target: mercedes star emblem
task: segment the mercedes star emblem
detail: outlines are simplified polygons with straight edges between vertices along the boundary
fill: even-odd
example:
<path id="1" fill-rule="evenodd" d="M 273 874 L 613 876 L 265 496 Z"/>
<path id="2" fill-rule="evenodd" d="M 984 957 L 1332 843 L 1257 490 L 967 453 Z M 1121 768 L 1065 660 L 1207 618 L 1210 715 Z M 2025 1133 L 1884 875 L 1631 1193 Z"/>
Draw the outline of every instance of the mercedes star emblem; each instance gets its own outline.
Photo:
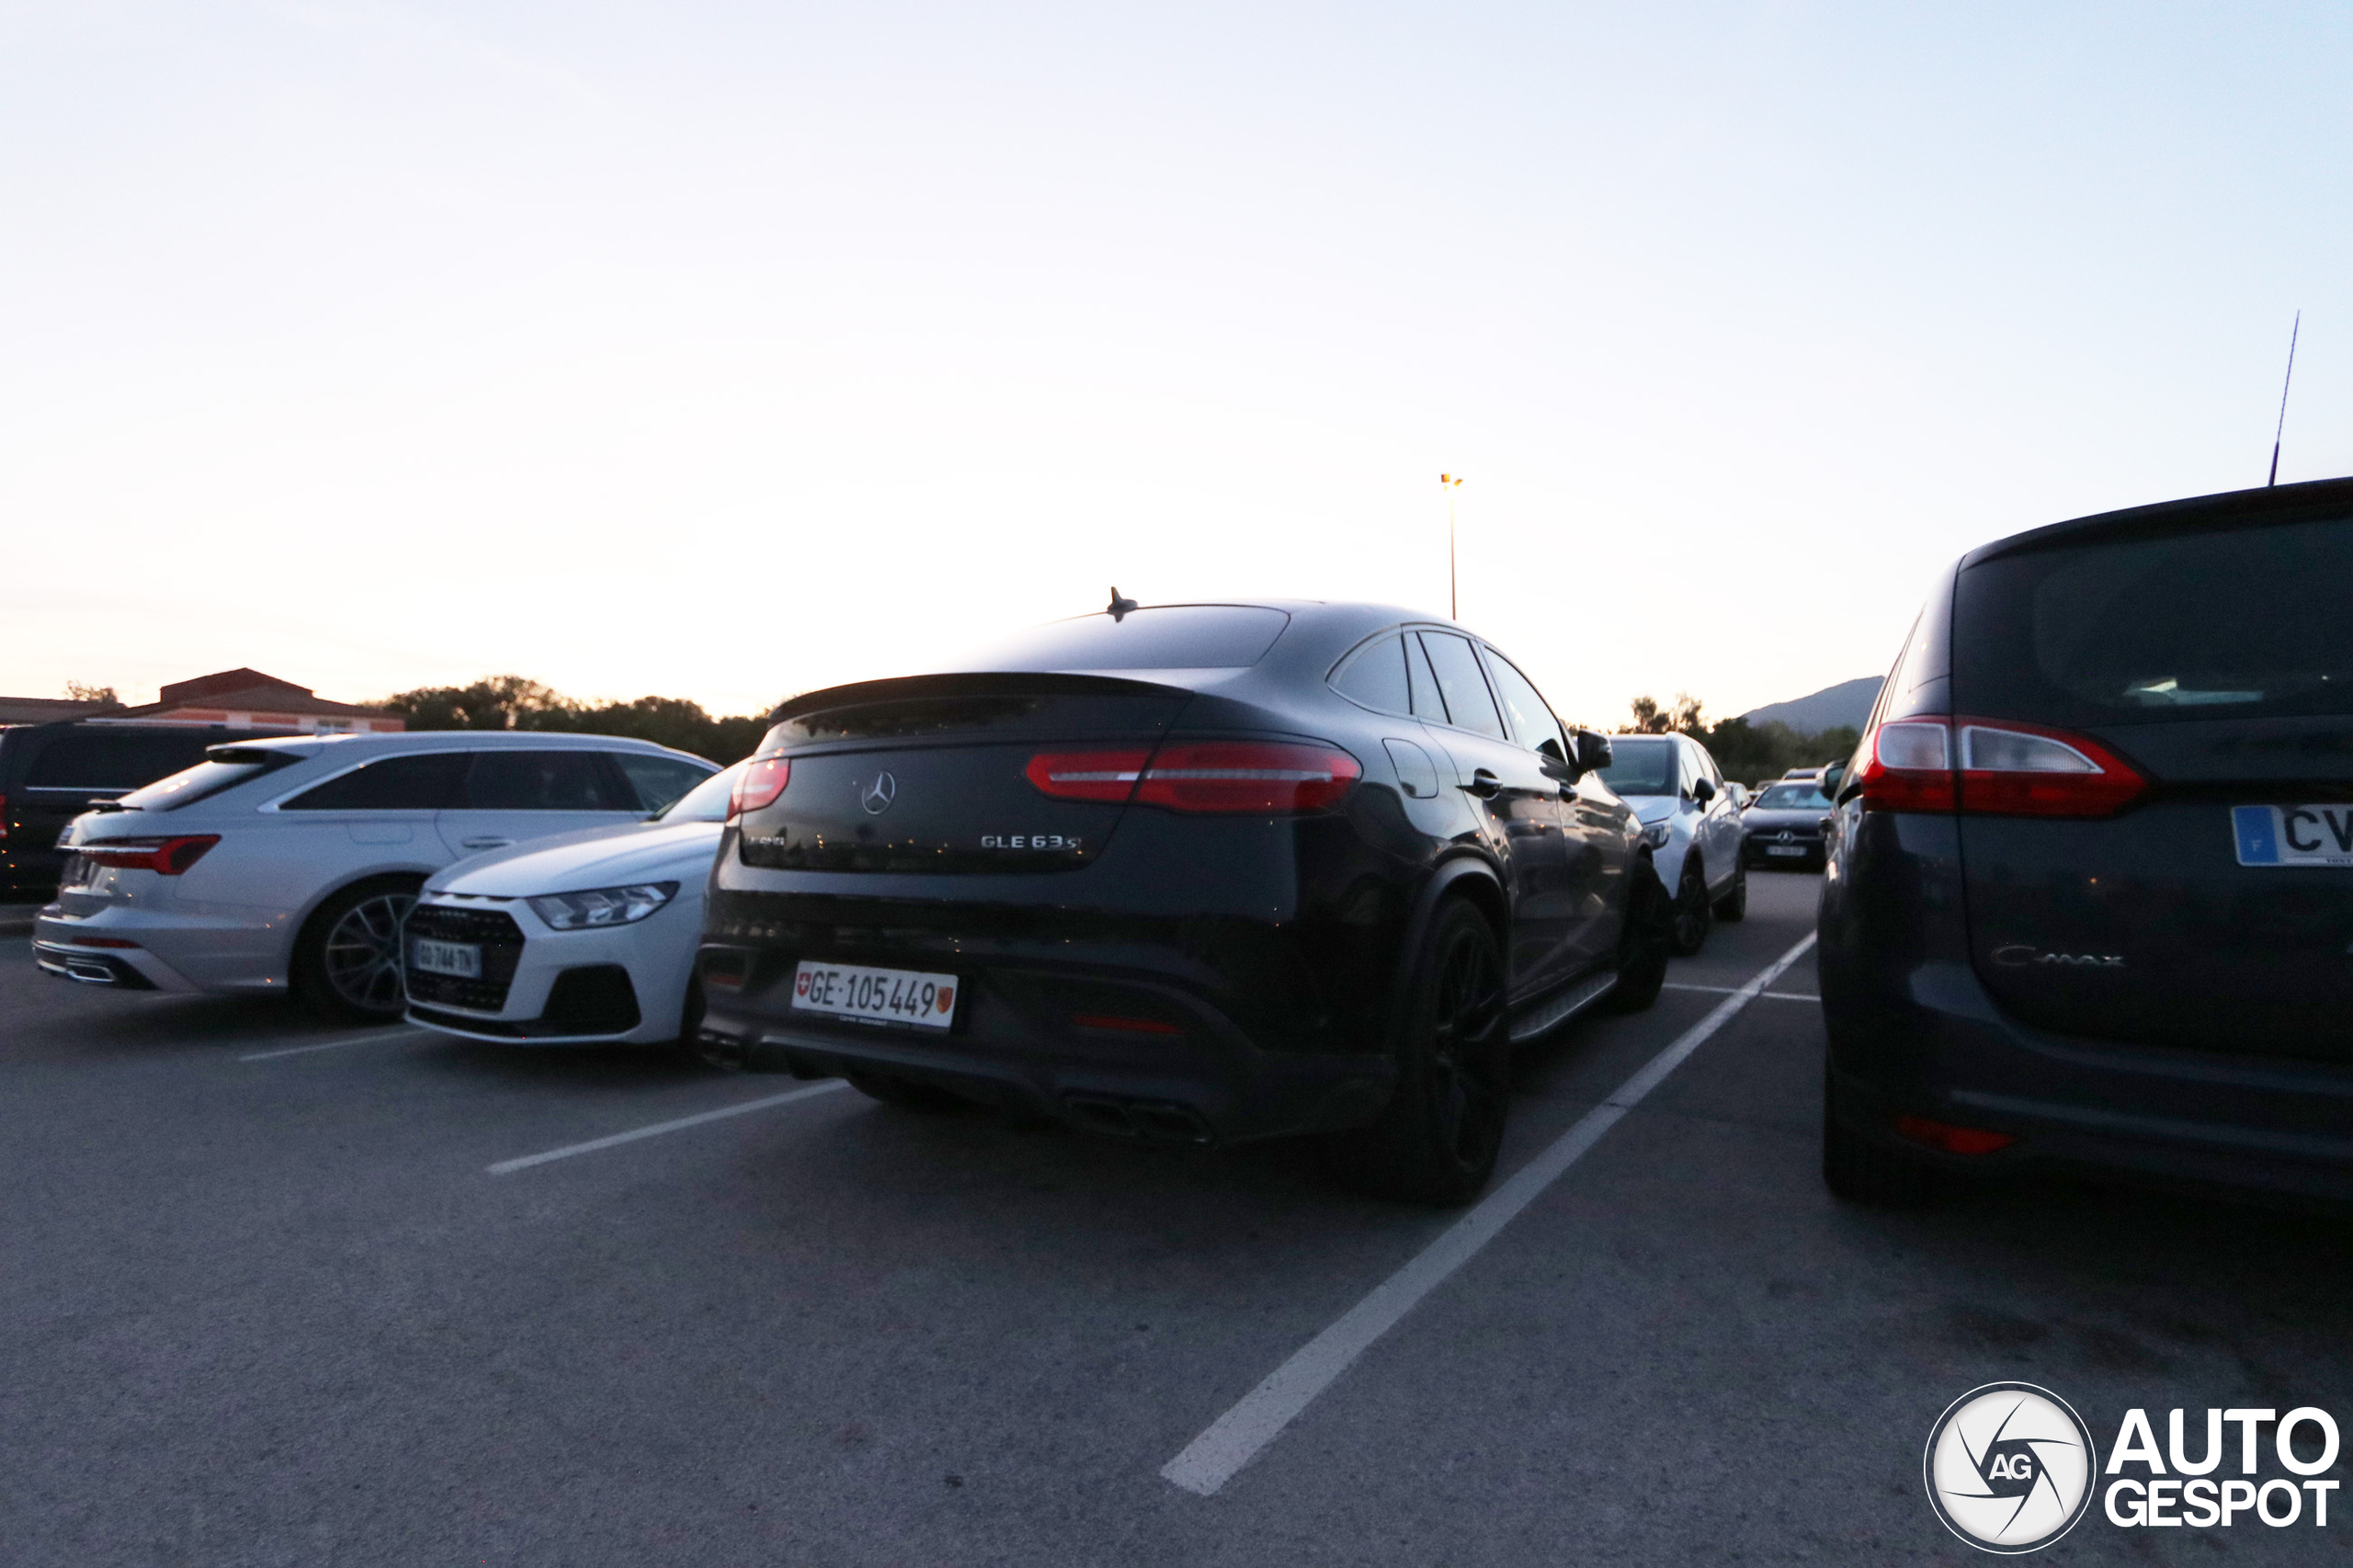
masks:
<path id="1" fill-rule="evenodd" d="M 881 771 L 871 784 L 864 787 L 861 792 L 861 802 L 867 813 L 879 815 L 889 808 L 895 798 L 896 787 L 894 778 L 889 771 Z"/>

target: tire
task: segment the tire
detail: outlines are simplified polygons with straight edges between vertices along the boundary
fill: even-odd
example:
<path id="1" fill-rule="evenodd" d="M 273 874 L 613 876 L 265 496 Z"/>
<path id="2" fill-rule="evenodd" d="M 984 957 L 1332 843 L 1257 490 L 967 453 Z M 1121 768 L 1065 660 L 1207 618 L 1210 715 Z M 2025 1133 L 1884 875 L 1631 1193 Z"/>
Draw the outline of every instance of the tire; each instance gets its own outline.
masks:
<path id="1" fill-rule="evenodd" d="M 355 1019 L 381 1019 L 401 1017 L 407 1005 L 402 975 L 401 926 L 423 883 L 418 878 L 383 878 L 355 884 L 334 894 L 313 914 L 297 942 L 292 965 L 295 989 L 310 1005 L 334 1017 Z"/>
<path id="2" fill-rule="evenodd" d="M 1618 983 L 1604 1004 L 1610 1012 L 1629 1014 L 1646 1010 L 1655 1002 L 1666 976 L 1672 940 L 1672 914 L 1668 900 L 1647 858 L 1637 862 L 1628 895 L 1628 909 L 1618 949 Z"/>
<path id="3" fill-rule="evenodd" d="M 850 1085 L 860 1093 L 879 1102 L 895 1108 L 936 1114 L 961 1109 L 967 1102 L 946 1090 L 885 1074 L 853 1071 L 846 1075 Z"/>
<path id="4" fill-rule="evenodd" d="M 1825 1089 L 1823 1120 L 1822 1168 L 1824 1184 L 1836 1198 L 1861 1206 L 1882 1208 L 1916 1208 L 1927 1202 L 1933 1193 L 1935 1174 L 1926 1163 L 1869 1139 L 1844 1124 L 1837 1117 L 1829 1092 Z"/>
<path id="5" fill-rule="evenodd" d="M 1712 925 L 1712 908 L 1705 885 L 1704 871 L 1695 845 L 1687 854 L 1677 893 L 1674 902 L 1672 926 L 1672 951 L 1676 956 L 1689 957 L 1702 949 Z"/>
<path id="6" fill-rule="evenodd" d="M 1732 884 L 1712 904 L 1712 913 L 1715 919 L 1726 923 L 1735 923 L 1744 919 L 1747 896 L 1747 867 L 1744 859 L 1736 868 Z"/>
<path id="7" fill-rule="evenodd" d="M 1486 917 L 1472 904 L 1458 898 L 1441 904 L 1413 962 L 1413 979 L 1397 1048 L 1398 1082 L 1389 1104 L 1370 1129 L 1336 1135 L 1330 1148 L 1343 1175 L 1359 1189 L 1381 1198 L 1438 1206 L 1460 1206 L 1477 1197 L 1491 1178 L 1507 1118 L 1510 1055 L 1505 1012 L 1506 974 L 1502 949 Z"/>

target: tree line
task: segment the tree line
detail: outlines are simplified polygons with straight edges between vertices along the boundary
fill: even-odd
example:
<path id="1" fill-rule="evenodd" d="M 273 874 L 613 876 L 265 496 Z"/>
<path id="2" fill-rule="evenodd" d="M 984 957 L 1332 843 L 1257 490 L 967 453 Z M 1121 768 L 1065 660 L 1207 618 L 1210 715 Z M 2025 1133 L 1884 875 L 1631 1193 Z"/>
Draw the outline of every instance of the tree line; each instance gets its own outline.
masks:
<path id="1" fill-rule="evenodd" d="M 1752 783 L 1779 777 L 1791 767 L 1811 767 L 1847 760 L 1859 742 L 1859 733 L 1851 726 L 1837 726 L 1814 733 L 1803 733 L 1777 720 L 1756 726 L 1739 717 L 1707 722 L 1699 699 L 1681 692 L 1665 706 L 1646 694 L 1630 702 L 1632 722 L 1620 726 L 1620 733 L 1687 733 L 1704 744 L 1728 778 Z"/>
<path id="2" fill-rule="evenodd" d="M 769 725 L 763 715 L 713 716 L 690 699 L 649 696 L 628 701 L 590 702 L 568 697 L 537 681 L 513 675 L 486 676 L 464 687 L 419 687 L 383 699 L 379 705 L 404 720 L 410 730 L 527 730 L 618 735 L 649 741 L 726 765 L 749 756 Z"/>

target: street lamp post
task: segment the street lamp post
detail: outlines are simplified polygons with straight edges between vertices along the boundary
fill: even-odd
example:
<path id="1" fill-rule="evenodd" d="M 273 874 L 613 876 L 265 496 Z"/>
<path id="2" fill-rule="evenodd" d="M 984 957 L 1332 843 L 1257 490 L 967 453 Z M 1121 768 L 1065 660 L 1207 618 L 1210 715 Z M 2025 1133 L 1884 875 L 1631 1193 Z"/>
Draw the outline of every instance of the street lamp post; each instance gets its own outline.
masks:
<path id="1" fill-rule="evenodd" d="M 1442 473 L 1440 477 L 1441 485 L 1448 496 L 1449 515 L 1449 619 L 1459 619 L 1456 559 L 1455 493 L 1462 483 L 1462 477 Z"/>

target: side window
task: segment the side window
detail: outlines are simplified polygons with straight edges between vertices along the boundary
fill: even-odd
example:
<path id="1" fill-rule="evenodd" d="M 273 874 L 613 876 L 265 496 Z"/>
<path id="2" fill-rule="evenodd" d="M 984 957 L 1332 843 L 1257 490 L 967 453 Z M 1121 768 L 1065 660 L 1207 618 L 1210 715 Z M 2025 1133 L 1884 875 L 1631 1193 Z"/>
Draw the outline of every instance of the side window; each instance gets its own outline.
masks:
<path id="1" fill-rule="evenodd" d="M 1567 761 L 1569 755 L 1559 723 L 1533 685 L 1515 666 L 1490 647 L 1484 650 L 1489 675 L 1514 738 L 1530 750 L 1548 751 L 1561 761 Z"/>
<path id="2" fill-rule="evenodd" d="M 218 739 L 210 730 L 193 730 L 178 735 L 133 733 L 114 734 L 95 727 L 89 731 L 60 734 L 35 756 L 24 781 L 25 788 L 127 790 L 154 781 L 202 761 L 206 747 Z"/>
<path id="3" fill-rule="evenodd" d="M 610 754 L 636 792 L 639 808 L 649 813 L 662 812 L 704 779 L 711 771 L 676 758 L 621 752 Z"/>
<path id="4" fill-rule="evenodd" d="M 1450 633 L 1425 632 L 1419 635 L 1431 664 L 1452 725 L 1499 739 L 1505 738 L 1504 727 L 1469 640 Z"/>
<path id="5" fill-rule="evenodd" d="M 1404 715 L 1413 711 L 1404 656 L 1404 639 L 1391 634 L 1360 650 L 1333 680 L 1334 688 L 1351 699 L 1376 711 Z"/>
<path id="6" fill-rule="evenodd" d="M 1701 775 L 1721 793 L 1724 783 L 1723 777 L 1711 754 L 1702 745 L 1693 743 L 1692 749 Z"/>
<path id="7" fill-rule="evenodd" d="M 464 804 L 476 810 L 565 811 L 631 811 L 634 803 L 613 801 L 595 753 L 550 750 L 474 752 L 466 784 Z"/>
<path id="8" fill-rule="evenodd" d="M 1688 796 L 1702 775 L 1694 747 L 1678 742 L 1676 748 L 1679 762 L 1679 777 L 1678 781 L 1680 792 Z"/>
<path id="9" fill-rule="evenodd" d="M 439 810 L 459 805 L 468 755 L 463 752 L 395 756 L 373 762 L 325 782 L 284 803 L 280 810 Z"/>
<path id="10" fill-rule="evenodd" d="M 1411 711 L 1414 716 L 1444 724 L 1449 722 L 1445 707 L 1438 695 L 1438 685 L 1418 634 L 1407 633 L 1404 637 L 1411 699 Z"/>

